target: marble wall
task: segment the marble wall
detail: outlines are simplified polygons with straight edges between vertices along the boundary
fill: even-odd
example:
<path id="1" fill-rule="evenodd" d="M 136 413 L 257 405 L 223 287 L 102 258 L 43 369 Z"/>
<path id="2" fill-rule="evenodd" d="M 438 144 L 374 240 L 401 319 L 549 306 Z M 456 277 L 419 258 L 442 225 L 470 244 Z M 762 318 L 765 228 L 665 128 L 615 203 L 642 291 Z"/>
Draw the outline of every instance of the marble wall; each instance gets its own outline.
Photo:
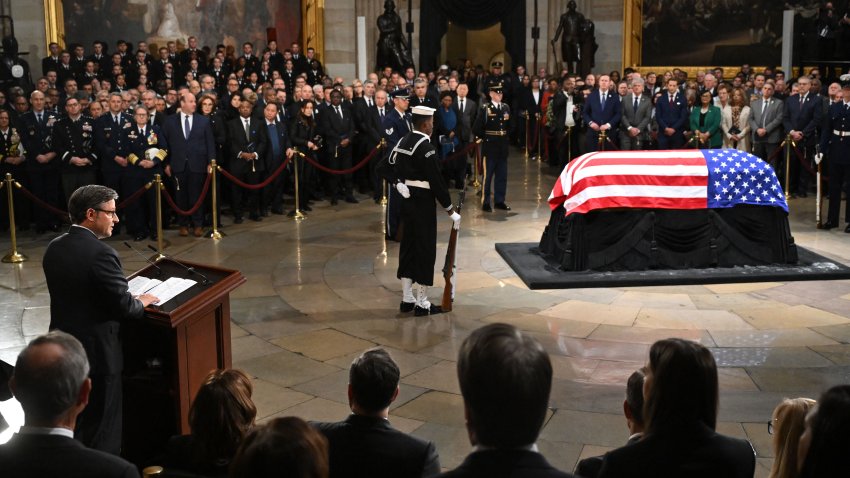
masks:
<path id="1" fill-rule="evenodd" d="M 14 21 L 15 35 L 18 41 L 20 51 L 29 53 L 22 56 L 30 65 L 32 75 L 34 80 L 41 75 L 41 58 L 47 55 L 47 49 L 45 33 L 44 6 L 43 2 L 38 2 L 31 0 L 11 0 L 10 9 Z"/>

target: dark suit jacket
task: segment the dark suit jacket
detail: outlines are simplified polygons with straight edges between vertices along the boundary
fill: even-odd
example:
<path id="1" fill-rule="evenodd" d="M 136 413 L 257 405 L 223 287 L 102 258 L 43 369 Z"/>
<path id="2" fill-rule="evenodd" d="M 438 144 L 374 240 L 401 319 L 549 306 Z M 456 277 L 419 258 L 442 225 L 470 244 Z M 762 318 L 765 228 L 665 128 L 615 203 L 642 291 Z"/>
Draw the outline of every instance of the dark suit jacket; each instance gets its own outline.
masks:
<path id="1" fill-rule="evenodd" d="M 601 104 L 601 98 L 599 89 L 595 89 L 590 94 L 585 102 L 582 112 L 583 118 L 586 124 L 594 122 L 600 126 L 608 123 L 615 132 L 619 127 L 621 116 L 621 104 L 616 92 L 608 92 L 607 98 L 604 109 Z"/>
<path id="2" fill-rule="evenodd" d="M 345 421 L 333 423 L 312 423 L 315 427 L 325 435 L 329 443 L 330 478 L 346 477 L 351 478 L 361 477 L 366 478 L 408 478 L 437 476 L 440 471 L 439 459 L 434 444 L 406 434 L 393 428 L 387 420 L 351 414 Z"/>
<path id="3" fill-rule="evenodd" d="M 689 116 L 687 108 L 687 101 L 681 93 L 676 93 L 672 107 L 669 101 L 669 93 L 665 91 L 656 101 L 656 113 L 655 118 L 658 124 L 659 134 L 662 134 L 663 130 L 669 127 L 674 129 L 679 136 L 688 126 Z"/>
<path id="4" fill-rule="evenodd" d="M 72 335 L 81 341 L 87 353 L 92 375 L 108 375 L 119 374 L 123 367 L 123 358 L 120 340 L 120 324 L 123 320 L 143 318 L 143 304 L 131 296 L 117 253 L 112 247 L 96 238 L 90 230 L 72 225 L 68 232 L 52 240 L 46 250 L 43 260 L 43 267 L 50 296 L 51 317 L 50 330 L 59 329 Z"/>
<path id="5" fill-rule="evenodd" d="M 696 428 L 669 436 L 647 435 L 641 440 L 612 451 L 605 455 L 598 477 L 663 478 L 685 477 L 694 478 L 753 478 L 755 467 L 755 453 L 749 441 L 720 435 L 702 424 Z"/>
<path id="6" fill-rule="evenodd" d="M 330 157 L 333 157 L 334 151 L 344 137 L 352 140 L 355 132 L 354 119 L 352 110 L 340 105 L 342 112 L 342 119 L 337 113 L 334 107 L 329 106 L 324 109 L 319 117 L 319 132 L 324 138 L 326 147 Z"/>
<path id="7" fill-rule="evenodd" d="M 257 127 L 265 128 L 268 140 L 265 159 L 266 163 L 265 167 L 269 172 L 273 172 L 284 161 L 286 150 L 292 147 L 286 123 L 275 122 L 280 151 L 279 156 L 275 157 L 272 145 L 272 139 L 269 133 L 268 125 L 264 117 Z"/>
<path id="8" fill-rule="evenodd" d="M 540 453 L 522 450 L 488 450 L 474 452 L 467 456 L 463 463 L 455 469 L 442 474 L 439 478 L 571 478 L 573 475 L 558 470 L 551 466 Z"/>
<path id="9" fill-rule="evenodd" d="M 819 97 L 810 91 L 805 100 L 801 103 L 799 94 L 792 95 L 785 103 L 783 122 L 786 134 L 791 131 L 801 131 L 804 136 L 803 142 L 808 145 L 813 145 L 817 142 L 816 133 L 816 128 L 821 125 L 822 107 L 822 103 Z"/>
<path id="10" fill-rule="evenodd" d="M 598 475 L 603 463 L 604 455 L 594 456 L 580 460 L 576 465 L 575 474 L 583 478 L 596 478 Z M 641 437 L 643 435 L 638 435 L 631 438 L 627 441 L 627 445 L 637 442 Z"/>
<path id="11" fill-rule="evenodd" d="M 169 161 L 174 172 L 179 173 L 188 168 L 191 173 L 206 173 L 207 166 L 211 159 L 215 159 L 216 152 L 214 135 L 208 118 L 196 113 L 192 117 L 192 128 L 188 141 L 184 136 L 182 124 L 184 115 L 178 111 L 166 119 L 163 133 L 169 146 Z"/>
<path id="12" fill-rule="evenodd" d="M 122 142 L 125 134 L 124 130 L 132 127 L 131 117 L 122 112 L 120 116 L 120 124 L 116 125 L 113 121 L 112 112 L 107 112 L 94 121 L 94 143 L 101 161 L 101 168 L 104 172 L 119 173 L 126 169 L 115 162 L 114 157 L 121 154 L 126 147 Z"/>
<path id="13" fill-rule="evenodd" d="M 135 466 L 116 456 L 84 447 L 80 442 L 64 436 L 48 435 L 14 434 L 6 445 L 0 445 L 0 469 L 4 478 L 87 478 L 91 477 L 108 478 L 139 478 L 139 473 Z"/>
<path id="14" fill-rule="evenodd" d="M 257 153 L 257 159 L 254 165 L 255 171 L 264 171 L 266 162 L 266 153 L 268 146 L 268 141 L 267 130 L 264 120 L 260 121 L 255 117 L 250 117 L 250 143 L 246 137 L 243 120 L 241 116 L 227 122 L 227 132 L 229 149 L 227 153 L 230 172 L 234 174 L 240 174 L 251 169 L 251 162 L 237 157 L 240 152 L 249 152 L 249 143 L 253 145 L 253 152 Z"/>

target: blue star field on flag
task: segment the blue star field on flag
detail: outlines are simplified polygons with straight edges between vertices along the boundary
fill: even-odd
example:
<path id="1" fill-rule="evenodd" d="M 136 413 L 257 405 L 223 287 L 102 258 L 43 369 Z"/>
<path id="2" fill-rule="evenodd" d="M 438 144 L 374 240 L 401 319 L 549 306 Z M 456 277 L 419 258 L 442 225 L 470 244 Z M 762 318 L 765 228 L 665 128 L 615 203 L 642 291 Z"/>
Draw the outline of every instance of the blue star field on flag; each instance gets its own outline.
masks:
<path id="1" fill-rule="evenodd" d="M 705 157 L 708 170 L 708 208 L 724 208 L 733 207 L 741 204 L 780 207 L 787 213 L 788 207 L 782 187 L 772 167 L 761 159 L 749 153 L 732 149 L 718 149 L 714 150 L 700 150 Z"/>

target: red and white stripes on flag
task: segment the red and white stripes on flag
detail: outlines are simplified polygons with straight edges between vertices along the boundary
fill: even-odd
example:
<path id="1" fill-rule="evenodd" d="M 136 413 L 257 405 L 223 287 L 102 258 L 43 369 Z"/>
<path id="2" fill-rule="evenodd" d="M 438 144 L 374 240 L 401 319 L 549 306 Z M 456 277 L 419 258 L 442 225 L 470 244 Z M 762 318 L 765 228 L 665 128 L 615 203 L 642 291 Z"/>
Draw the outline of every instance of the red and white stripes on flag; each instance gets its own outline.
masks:
<path id="1" fill-rule="evenodd" d="M 583 213 L 602 208 L 652 208 L 675 209 L 707 209 L 708 169 L 704 155 L 700 150 L 679 150 L 675 151 L 609 151 L 589 153 L 574 159 L 562 171 L 553 188 L 548 200 L 551 210 L 563 204 L 567 215 L 574 213 Z"/>

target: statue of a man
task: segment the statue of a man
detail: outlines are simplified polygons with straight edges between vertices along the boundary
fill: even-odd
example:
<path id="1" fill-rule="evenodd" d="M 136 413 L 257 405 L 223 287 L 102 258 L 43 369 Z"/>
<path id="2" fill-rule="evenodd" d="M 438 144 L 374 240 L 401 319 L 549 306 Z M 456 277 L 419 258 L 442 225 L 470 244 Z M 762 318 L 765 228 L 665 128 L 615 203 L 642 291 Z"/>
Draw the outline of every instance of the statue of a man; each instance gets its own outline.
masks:
<path id="1" fill-rule="evenodd" d="M 9 88 L 16 86 L 23 88 L 24 92 L 29 95 L 33 88 L 33 83 L 29 66 L 27 62 L 18 56 L 19 48 L 16 38 L 10 35 L 2 38 L 3 53 L 0 59 L 0 91 L 7 92 Z"/>
<path id="2" fill-rule="evenodd" d="M 385 9 L 384 13 L 378 17 L 377 24 L 380 35 L 377 46 L 376 69 L 381 69 L 387 66 L 392 67 L 396 71 L 402 71 L 406 68 L 413 65 L 412 57 L 409 48 L 402 32 L 402 26 L 401 19 L 395 11 L 395 5 L 393 0 L 386 0 L 384 5 Z"/>
<path id="3" fill-rule="evenodd" d="M 561 39 L 561 55 L 564 62 L 564 66 L 570 71 L 584 75 L 587 73 L 578 71 L 583 63 L 593 63 L 592 59 L 588 62 L 582 62 L 582 56 L 587 53 L 580 47 L 585 39 L 582 36 L 583 25 L 586 21 L 584 15 L 576 11 L 577 6 L 575 0 L 569 0 L 567 7 L 567 12 L 562 15 L 554 37 L 551 41 L 553 48 L 559 39 Z M 587 33 L 587 27 L 583 30 Z"/>

